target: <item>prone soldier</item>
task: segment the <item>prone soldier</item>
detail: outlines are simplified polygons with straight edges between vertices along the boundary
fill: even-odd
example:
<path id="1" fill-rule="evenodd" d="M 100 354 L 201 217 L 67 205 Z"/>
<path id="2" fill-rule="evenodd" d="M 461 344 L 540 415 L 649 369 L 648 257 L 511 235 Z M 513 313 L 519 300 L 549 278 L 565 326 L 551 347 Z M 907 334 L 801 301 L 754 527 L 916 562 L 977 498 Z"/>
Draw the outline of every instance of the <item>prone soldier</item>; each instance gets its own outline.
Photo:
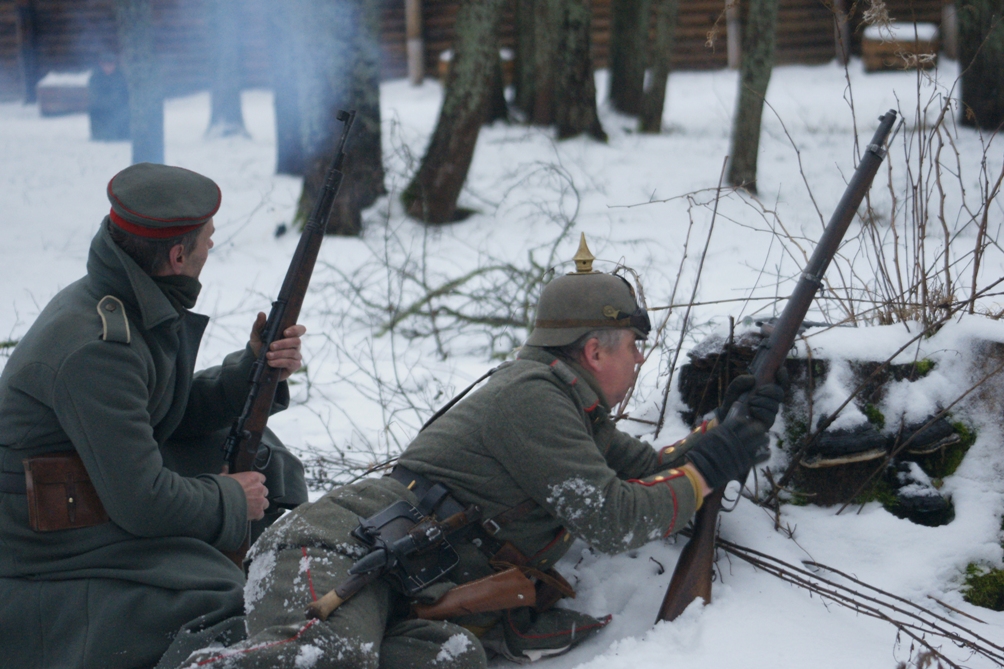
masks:
<path id="1" fill-rule="evenodd" d="M 523 662 L 565 651 L 603 628 L 611 618 L 597 619 L 553 604 L 575 592 L 553 567 L 577 536 L 605 553 L 620 553 L 681 530 L 711 491 L 746 472 L 764 445 L 784 391 L 777 385 L 762 386 L 749 396 L 746 410 L 661 451 L 616 429 L 609 412 L 634 383 L 642 357 L 636 343 L 649 335 L 650 323 L 630 284 L 620 276 L 596 272 L 583 241 L 575 273 L 556 278 L 543 289 L 532 333 L 514 361 L 497 368 L 487 383 L 422 430 L 401 456 L 391 474 L 338 488 L 312 504 L 301 506 L 268 529 L 252 550 L 246 601 L 249 639 L 225 650 L 207 649 L 192 655 L 182 666 L 292 667 L 296 666 L 369 668 L 430 667 L 483 668 L 489 651 Z M 435 546 L 412 554 L 396 547 L 417 544 L 415 533 L 435 538 L 420 518 L 456 519 L 460 514 L 480 517 Z M 345 589 L 380 563 L 392 568 L 360 589 Z M 339 608 L 317 614 L 318 597 L 332 589 L 321 601 L 332 599 Z M 304 618 L 309 605 L 316 618 Z"/>
<path id="2" fill-rule="evenodd" d="M 243 571 L 220 552 L 235 549 L 244 541 L 250 519 L 258 533 L 282 511 L 307 500 L 302 464 L 270 433 L 263 470 L 223 476 L 222 444 L 247 395 L 247 380 L 259 348 L 264 315 L 259 313 L 247 348 L 229 355 L 221 365 L 193 374 L 199 344 L 209 318 L 191 312 L 201 288 L 198 278 L 212 246 L 213 217 L 220 205 L 221 193 L 214 181 L 186 169 L 144 163 L 131 166 L 113 177 L 106 188 L 112 207 L 91 244 L 86 276 L 57 293 L 13 351 L 0 377 L 0 598 L 0 664 L 21 668 L 68 667 L 128 668 L 155 665 L 181 628 L 211 638 L 224 629 L 243 634 Z M 286 377 L 301 366 L 300 338 L 306 330 L 297 324 L 271 345 L 268 362 Z M 288 391 L 283 383 L 274 408 L 288 405 Z"/>

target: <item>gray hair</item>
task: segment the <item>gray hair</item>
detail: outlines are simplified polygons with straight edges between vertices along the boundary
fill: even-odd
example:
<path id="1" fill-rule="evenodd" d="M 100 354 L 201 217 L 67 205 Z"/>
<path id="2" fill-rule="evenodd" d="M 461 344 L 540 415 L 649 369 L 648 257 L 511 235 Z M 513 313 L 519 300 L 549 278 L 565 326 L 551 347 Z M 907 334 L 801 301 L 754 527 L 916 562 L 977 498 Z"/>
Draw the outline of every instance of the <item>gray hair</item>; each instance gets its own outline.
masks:
<path id="1" fill-rule="evenodd" d="M 578 362 L 588 341 L 592 339 L 597 339 L 599 347 L 606 351 L 611 351 L 617 348 L 622 340 L 622 333 L 630 331 L 630 328 L 598 328 L 585 334 L 572 343 L 564 346 L 556 347 L 544 347 L 547 351 L 556 357 L 565 361 Z"/>

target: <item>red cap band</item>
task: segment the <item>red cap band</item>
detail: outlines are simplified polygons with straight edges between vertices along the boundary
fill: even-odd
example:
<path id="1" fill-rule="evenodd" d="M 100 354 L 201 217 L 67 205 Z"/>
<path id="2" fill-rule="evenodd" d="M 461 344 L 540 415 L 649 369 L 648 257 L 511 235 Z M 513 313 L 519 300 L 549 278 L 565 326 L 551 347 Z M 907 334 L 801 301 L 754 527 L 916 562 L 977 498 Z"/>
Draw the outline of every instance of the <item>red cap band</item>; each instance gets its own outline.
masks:
<path id="1" fill-rule="evenodd" d="M 181 236 L 204 225 L 206 221 L 190 225 L 159 228 L 150 228 L 134 224 L 126 220 L 120 216 L 112 209 L 110 212 L 110 220 L 118 227 L 127 232 L 141 237 L 153 239 L 166 239 Z"/>

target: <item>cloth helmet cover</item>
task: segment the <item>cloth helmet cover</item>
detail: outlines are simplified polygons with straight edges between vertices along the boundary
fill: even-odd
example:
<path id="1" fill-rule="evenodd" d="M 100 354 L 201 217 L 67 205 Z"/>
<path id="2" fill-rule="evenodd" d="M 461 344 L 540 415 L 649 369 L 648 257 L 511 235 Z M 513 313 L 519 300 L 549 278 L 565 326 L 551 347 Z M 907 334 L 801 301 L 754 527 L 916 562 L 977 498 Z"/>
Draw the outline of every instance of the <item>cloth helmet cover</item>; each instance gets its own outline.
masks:
<path id="1" fill-rule="evenodd" d="M 633 288 L 621 277 L 607 273 L 591 272 L 569 274 L 555 278 L 544 287 L 539 301 L 533 330 L 525 344 L 542 347 L 563 346 L 573 343 L 588 332 L 603 328 L 630 328 L 639 337 L 646 338 L 649 333 L 627 324 L 626 317 L 638 310 Z"/>

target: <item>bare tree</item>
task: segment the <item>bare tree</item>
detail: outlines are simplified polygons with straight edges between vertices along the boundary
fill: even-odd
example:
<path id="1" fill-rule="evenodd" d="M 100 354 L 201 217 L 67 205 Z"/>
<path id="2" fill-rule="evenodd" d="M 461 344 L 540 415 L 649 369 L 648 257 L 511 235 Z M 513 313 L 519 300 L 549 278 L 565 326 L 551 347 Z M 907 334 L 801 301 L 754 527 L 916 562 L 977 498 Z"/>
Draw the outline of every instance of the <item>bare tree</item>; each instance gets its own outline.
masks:
<path id="1" fill-rule="evenodd" d="M 596 105 L 596 93 L 591 53 L 590 34 L 592 10 L 590 0 L 557 0 L 557 9 L 552 15 L 556 29 L 553 34 L 557 37 L 557 52 L 559 69 L 556 78 L 557 97 L 554 114 L 559 140 L 585 133 L 601 141 L 606 141 L 606 136 L 598 117 Z"/>
<path id="2" fill-rule="evenodd" d="M 651 5 L 650 0 L 610 0 L 611 26 L 609 61 L 610 83 L 609 98 L 614 108 L 624 113 L 634 115 L 641 114 L 648 45 Z"/>
<path id="3" fill-rule="evenodd" d="M 962 69 L 961 99 L 965 110 L 961 121 L 965 125 L 996 130 L 1004 121 L 1004 81 L 1001 76 L 1004 71 L 1004 22 L 1001 17 L 1004 6 L 999 0 L 959 0 L 957 8 L 959 58 Z"/>
<path id="4" fill-rule="evenodd" d="M 146 162 L 164 163 L 164 125 L 163 94 L 158 73 L 158 66 L 153 49 L 154 41 L 151 3 L 147 0 L 115 0 L 116 15 L 122 67 L 128 84 L 130 105 L 130 131 L 132 142 L 132 163 Z"/>
<path id="5" fill-rule="evenodd" d="M 18 64 L 24 89 L 25 102 L 30 103 L 36 102 L 36 86 L 40 78 L 38 70 L 38 56 L 35 9 L 31 0 L 15 0 L 15 15 L 18 50 Z"/>
<path id="6" fill-rule="evenodd" d="M 247 135 L 244 123 L 241 106 L 241 40 L 243 12 L 243 3 L 236 0 L 212 0 L 209 4 L 213 54 L 213 76 L 211 94 L 211 116 L 207 134 L 213 136 Z"/>
<path id="7" fill-rule="evenodd" d="M 535 60 L 535 5 L 546 4 L 528 0 L 515 0 L 514 11 L 515 52 L 514 69 L 515 106 L 522 111 L 528 120 L 532 117 L 536 97 L 537 71 Z"/>
<path id="8" fill-rule="evenodd" d="M 743 187 L 751 192 L 756 193 L 757 163 L 762 115 L 765 97 L 772 71 L 776 38 L 776 28 L 779 0 L 750 0 L 749 5 L 748 19 L 742 39 L 742 62 L 740 70 L 739 91 L 733 123 L 727 180 L 730 185 Z"/>
<path id="9" fill-rule="evenodd" d="M 299 0 L 307 18 L 301 25 L 303 44 L 303 66 L 298 86 L 304 156 L 304 182 L 295 221 L 301 224 L 306 221 L 323 186 L 325 173 L 333 155 L 337 138 L 342 126 L 336 117 L 339 109 L 353 109 L 357 111 L 356 123 L 346 149 L 343 185 L 334 202 L 327 229 L 328 234 L 355 235 L 361 231 L 361 212 L 385 192 L 382 158 L 379 97 L 379 4 L 362 0 Z"/>
<path id="10" fill-rule="evenodd" d="M 587 133 L 601 140 L 606 138 L 596 111 L 596 93 L 590 50 L 591 3 L 587 0 L 516 0 L 516 106 L 521 109 L 527 122 L 542 126 L 557 125 L 559 139 Z"/>
<path id="11" fill-rule="evenodd" d="M 504 0 L 462 0 L 457 14 L 456 33 L 450 70 L 445 87 L 445 96 L 437 124 L 419 169 L 402 195 L 402 200 L 410 216 L 428 223 L 446 223 L 456 220 L 457 200 L 468 172 L 481 126 L 484 120 L 499 56 L 497 32 Z"/>
<path id="12" fill-rule="evenodd" d="M 301 120 L 298 83 L 300 72 L 297 50 L 299 18 L 297 11 L 300 4 L 292 0 L 275 0 L 269 13 L 269 24 L 271 31 L 271 71 L 276 129 L 276 172 L 282 174 L 303 175 L 303 143 L 301 133 Z"/>
<path id="13" fill-rule="evenodd" d="M 642 133 L 659 133 L 662 129 L 662 120 L 667 92 L 667 81 L 670 73 L 672 53 L 674 44 L 678 10 L 678 0 L 655 0 L 655 40 L 651 50 L 651 61 L 646 78 L 639 118 L 639 128 Z"/>

